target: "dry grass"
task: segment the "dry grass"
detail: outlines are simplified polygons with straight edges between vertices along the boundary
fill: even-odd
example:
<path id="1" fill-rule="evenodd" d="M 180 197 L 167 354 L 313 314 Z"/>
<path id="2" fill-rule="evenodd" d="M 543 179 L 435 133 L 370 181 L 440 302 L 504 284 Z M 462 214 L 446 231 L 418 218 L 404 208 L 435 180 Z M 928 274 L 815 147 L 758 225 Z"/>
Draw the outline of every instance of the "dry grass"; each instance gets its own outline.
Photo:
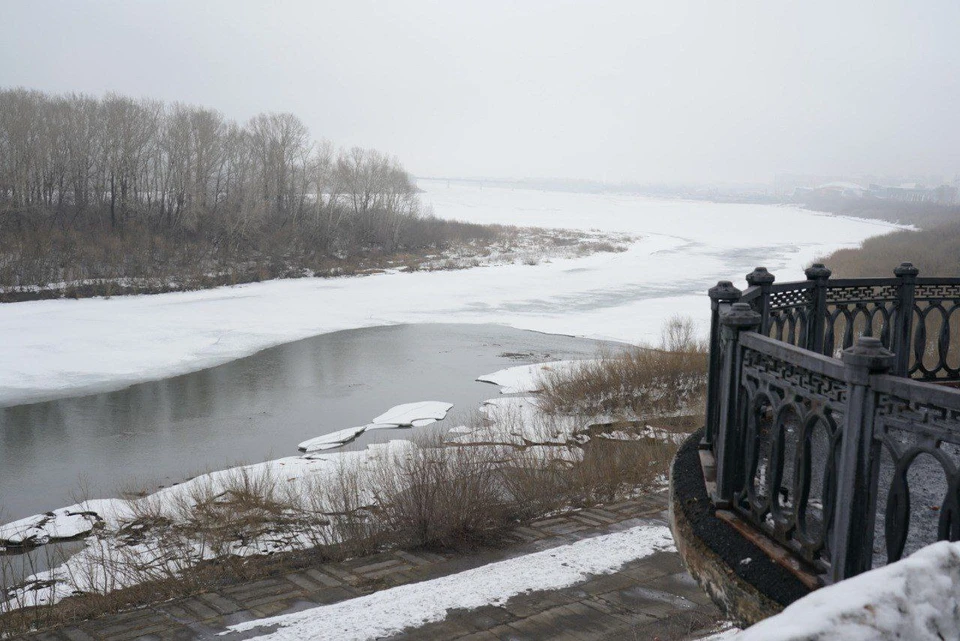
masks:
<path id="1" fill-rule="evenodd" d="M 877 277 L 892 277 L 894 268 L 902 262 L 911 262 L 920 269 L 920 276 L 933 276 L 952 277 L 960 273 L 960 223 L 955 220 L 918 231 L 903 230 L 868 239 L 858 248 L 842 249 L 816 261 L 825 263 L 832 271 L 835 278 Z"/>
<path id="2" fill-rule="evenodd" d="M 544 408 L 551 413 L 577 413 L 626 417 L 651 418 L 701 412 L 706 381 L 707 347 L 696 335 L 691 321 L 675 317 L 665 328 L 661 348 L 635 347 L 591 361 L 571 370 L 550 372 L 544 377 L 541 395 Z"/>

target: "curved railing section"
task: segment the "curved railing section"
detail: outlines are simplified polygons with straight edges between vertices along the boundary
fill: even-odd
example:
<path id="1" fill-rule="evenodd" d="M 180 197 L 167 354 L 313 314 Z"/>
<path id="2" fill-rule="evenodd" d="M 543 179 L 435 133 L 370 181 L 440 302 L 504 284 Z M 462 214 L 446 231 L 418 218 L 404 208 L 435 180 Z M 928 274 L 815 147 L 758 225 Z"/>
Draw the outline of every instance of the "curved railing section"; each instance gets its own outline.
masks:
<path id="1" fill-rule="evenodd" d="M 960 392 L 951 386 L 960 381 L 960 279 L 919 278 L 916 268 L 906 262 L 896 269 L 892 278 L 830 280 L 830 271 L 818 264 L 807 270 L 808 281 L 780 284 L 762 267 L 747 275 L 748 288 L 742 292 L 725 280 L 709 291 L 712 305 L 707 418 L 702 446 L 715 460 L 714 505 L 732 513 L 792 553 L 800 564 L 824 582 L 837 581 L 891 561 L 936 540 L 960 540 Z"/>

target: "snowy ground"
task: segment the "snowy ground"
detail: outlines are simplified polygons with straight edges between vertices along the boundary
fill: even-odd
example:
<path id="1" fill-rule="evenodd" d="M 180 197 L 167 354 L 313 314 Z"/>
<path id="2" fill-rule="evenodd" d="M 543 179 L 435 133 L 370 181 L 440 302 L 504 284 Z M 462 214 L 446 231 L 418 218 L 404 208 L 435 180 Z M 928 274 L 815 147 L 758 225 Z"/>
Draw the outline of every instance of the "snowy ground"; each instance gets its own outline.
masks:
<path id="1" fill-rule="evenodd" d="M 633 342 L 658 339 L 663 320 L 678 312 L 705 321 L 708 307 L 704 292 L 719 279 L 737 279 L 761 263 L 783 279 L 802 278 L 802 267 L 820 255 L 894 229 L 890 224 L 834 217 L 789 207 L 650 200 L 640 197 L 469 187 L 423 182 L 424 198 L 439 216 L 474 221 L 619 232 L 643 238 L 623 253 L 600 253 L 581 258 L 424 273 L 389 273 L 349 278 L 276 281 L 194 292 L 104 299 L 46 301 L 0 305 L 0 333 L 7 338 L 0 347 L 0 406 L 123 387 L 134 382 L 162 378 L 216 365 L 280 343 L 332 331 L 388 324 L 436 322 L 500 323 L 524 329 Z"/>
<path id="2" fill-rule="evenodd" d="M 939 542 L 929 546 L 900 561 L 819 590 L 794 603 L 781 613 L 762 622 L 731 638 L 740 641 L 890 641 L 898 640 L 937 641 L 960 638 L 960 543 Z"/>
<path id="3" fill-rule="evenodd" d="M 257 620 L 232 626 L 230 631 L 241 632 L 265 628 L 277 628 L 255 638 L 272 641 L 303 639 L 337 639 L 343 641 L 363 641 L 388 637 L 409 628 L 444 620 L 449 609 L 473 609 L 488 605 L 501 605 L 514 596 L 533 591 L 561 589 L 583 581 L 593 575 L 610 574 L 631 561 L 649 556 L 659 551 L 674 551 L 673 540 L 668 528 L 657 525 L 640 525 L 626 531 L 601 536 L 491 564 L 445 577 L 396 587 L 365 596 L 292 614 Z"/>

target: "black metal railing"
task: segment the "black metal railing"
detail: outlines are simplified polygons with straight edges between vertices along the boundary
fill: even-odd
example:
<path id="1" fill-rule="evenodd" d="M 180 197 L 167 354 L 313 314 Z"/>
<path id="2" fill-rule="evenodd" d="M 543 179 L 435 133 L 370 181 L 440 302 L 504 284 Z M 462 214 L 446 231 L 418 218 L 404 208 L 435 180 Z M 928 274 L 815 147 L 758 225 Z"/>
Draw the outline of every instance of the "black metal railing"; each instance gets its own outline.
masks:
<path id="1" fill-rule="evenodd" d="M 746 277 L 749 286 L 743 293 L 725 280 L 709 291 L 712 310 L 706 428 L 701 446 L 713 453 L 716 464 L 715 505 L 730 510 L 791 551 L 826 582 L 838 581 L 900 557 L 932 541 L 960 539 L 960 392 L 945 384 L 960 381 L 960 279 L 919 278 L 917 269 L 905 262 L 888 278 L 830 280 L 830 271 L 820 264 L 807 269 L 807 281 L 778 284 L 768 271 L 759 267 Z"/>

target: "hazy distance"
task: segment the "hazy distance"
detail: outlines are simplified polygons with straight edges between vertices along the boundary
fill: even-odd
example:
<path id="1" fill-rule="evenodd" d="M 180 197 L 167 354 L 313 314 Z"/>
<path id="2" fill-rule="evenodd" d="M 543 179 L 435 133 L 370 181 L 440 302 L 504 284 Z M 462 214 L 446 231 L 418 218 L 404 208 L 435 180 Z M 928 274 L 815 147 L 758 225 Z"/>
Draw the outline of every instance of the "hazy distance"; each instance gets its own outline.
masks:
<path id="1" fill-rule="evenodd" d="M 305 121 L 314 136 L 341 145 L 374 147 L 398 156 L 408 170 L 420 176 L 558 177 L 637 182 L 770 182 L 776 172 L 824 174 L 939 174 L 951 179 L 960 169 L 960 136 L 956 118 L 960 101 L 960 2 L 705 2 L 412 1 L 167 1 L 163 2 L 0 0 L 0 84 L 54 92 L 115 93 L 200 104 L 241 120 L 263 111 L 293 112 Z"/>

